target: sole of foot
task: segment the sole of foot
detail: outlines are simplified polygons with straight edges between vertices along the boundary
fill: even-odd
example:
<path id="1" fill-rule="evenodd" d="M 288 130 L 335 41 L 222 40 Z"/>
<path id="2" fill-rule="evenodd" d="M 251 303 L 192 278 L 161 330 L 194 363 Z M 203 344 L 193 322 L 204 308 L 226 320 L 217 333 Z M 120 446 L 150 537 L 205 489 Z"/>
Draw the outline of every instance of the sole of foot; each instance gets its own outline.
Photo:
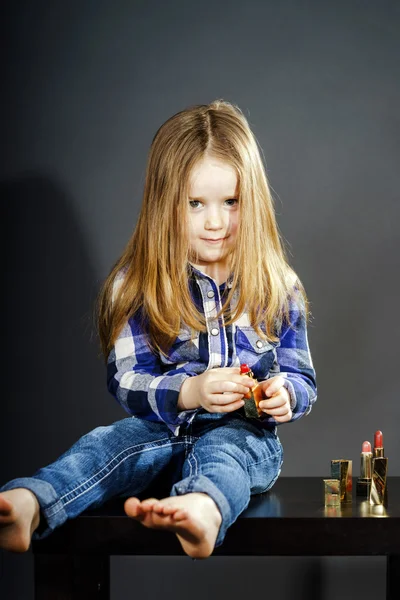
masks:
<path id="1" fill-rule="evenodd" d="M 219 509 L 211 497 L 203 493 L 192 493 L 183 495 L 170 497 L 159 500 L 155 498 L 151 498 L 141 501 L 137 498 L 129 498 L 125 503 L 124 507 L 127 515 L 136 519 L 147 527 L 157 529 L 164 529 L 175 533 L 186 554 L 193 558 L 206 558 L 212 555 L 222 519 Z"/>
<path id="2" fill-rule="evenodd" d="M 39 524 L 39 505 L 36 497 L 31 491 L 24 488 L 20 488 L 0 493 L 0 548 L 13 552 L 19 553 L 26 552 L 30 546 L 32 534 Z"/>

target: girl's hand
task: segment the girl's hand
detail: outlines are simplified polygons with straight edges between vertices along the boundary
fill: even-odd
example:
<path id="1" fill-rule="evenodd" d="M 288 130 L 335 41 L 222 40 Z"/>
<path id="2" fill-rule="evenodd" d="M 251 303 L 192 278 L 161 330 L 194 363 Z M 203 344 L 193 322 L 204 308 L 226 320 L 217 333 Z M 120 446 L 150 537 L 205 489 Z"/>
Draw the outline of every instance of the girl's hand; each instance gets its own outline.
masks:
<path id="1" fill-rule="evenodd" d="M 244 405 L 243 396 L 257 383 L 246 375 L 240 375 L 240 367 L 225 367 L 223 368 L 215 368 L 208 370 L 197 376 L 191 377 L 185 380 L 184 384 L 186 385 L 185 394 L 188 399 L 189 395 L 197 405 L 212 413 L 225 413 L 232 412 Z"/>
<path id="2" fill-rule="evenodd" d="M 263 394 L 267 397 L 259 402 L 259 408 L 265 413 L 273 417 L 278 423 L 290 421 L 292 417 L 292 411 L 290 407 L 290 396 L 288 391 L 284 386 L 284 378 L 281 376 L 275 376 L 259 384 L 262 388 Z"/>

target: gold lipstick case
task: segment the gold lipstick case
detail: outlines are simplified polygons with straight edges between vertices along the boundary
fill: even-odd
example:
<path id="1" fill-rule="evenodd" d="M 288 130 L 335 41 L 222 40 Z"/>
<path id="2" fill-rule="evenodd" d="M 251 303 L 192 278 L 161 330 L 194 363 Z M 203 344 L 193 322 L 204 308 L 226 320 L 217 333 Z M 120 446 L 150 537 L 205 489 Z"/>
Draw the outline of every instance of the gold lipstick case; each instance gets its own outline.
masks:
<path id="1" fill-rule="evenodd" d="M 387 471 L 388 461 L 387 457 L 381 456 L 372 459 L 372 475 L 369 499 L 370 504 L 375 505 L 380 505 L 387 504 Z"/>
<path id="2" fill-rule="evenodd" d="M 262 399 L 262 389 L 258 382 L 257 382 L 255 386 L 246 394 L 244 396 L 245 403 L 243 407 L 244 411 L 246 417 L 251 418 L 255 418 L 259 419 L 264 416 L 263 411 L 258 407 L 259 403 Z M 257 381 L 254 377 L 254 373 L 250 370 L 245 374 Z"/>
<path id="3" fill-rule="evenodd" d="M 324 505 L 332 507 L 333 506 L 340 506 L 340 479 L 324 479 Z"/>
<path id="4" fill-rule="evenodd" d="M 361 452 L 360 475 L 357 480 L 356 491 L 356 495 L 365 498 L 369 498 L 370 491 L 372 478 L 372 460 L 373 456 L 372 452 Z"/>
<path id="5" fill-rule="evenodd" d="M 352 460 L 342 459 L 331 460 L 331 479 L 338 479 L 340 483 L 340 501 L 343 503 L 352 503 Z"/>

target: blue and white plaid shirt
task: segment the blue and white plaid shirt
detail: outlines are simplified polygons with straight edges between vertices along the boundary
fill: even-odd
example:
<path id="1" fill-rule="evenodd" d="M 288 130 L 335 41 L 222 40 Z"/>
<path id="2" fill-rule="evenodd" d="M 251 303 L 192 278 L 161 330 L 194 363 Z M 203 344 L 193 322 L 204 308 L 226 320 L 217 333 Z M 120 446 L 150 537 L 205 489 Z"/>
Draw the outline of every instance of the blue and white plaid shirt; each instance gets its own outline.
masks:
<path id="1" fill-rule="evenodd" d="M 107 385 L 110 392 L 129 414 L 152 421 L 164 422 L 177 437 L 181 424 L 190 422 L 201 408 L 180 411 L 177 406 L 180 389 L 185 379 L 202 373 L 206 370 L 218 367 L 234 367 L 247 362 L 258 380 L 265 380 L 278 374 L 285 378 L 285 386 L 289 391 L 293 415 L 291 422 L 309 413 L 316 398 L 316 378 L 308 343 L 304 309 L 293 301 L 290 306 L 290 318 L 295 330 L 285 325 L 281 329 L 279 342 L 270 342 L 260 339 L 250 324 L 248 314 L 244 314 L 230 326 L 224 325 L 224 318 L 216 316 L 222 305 L 221 296 L 226 286 L 231 286 L 229 281 L 219 286 L 214 279 L 192 266 L 192 273 L 189 282 L 192 298 L 207 320 L 207 333 L 201 332 L 192 340 L 190 329 L 183 327 L 166 357 L 152 353 L 146 343 L 146 335 L 135 316 L 128 319 L 108 357 L 107 372 Z M 259 423 L 272 430 L 278 424 L 273 417 L 266 415 Z M 121 270 L 114 283 L 113 297 L 124 276 Z M 231 304 L 231 312 L 238 298 L 235 294 Z"/>

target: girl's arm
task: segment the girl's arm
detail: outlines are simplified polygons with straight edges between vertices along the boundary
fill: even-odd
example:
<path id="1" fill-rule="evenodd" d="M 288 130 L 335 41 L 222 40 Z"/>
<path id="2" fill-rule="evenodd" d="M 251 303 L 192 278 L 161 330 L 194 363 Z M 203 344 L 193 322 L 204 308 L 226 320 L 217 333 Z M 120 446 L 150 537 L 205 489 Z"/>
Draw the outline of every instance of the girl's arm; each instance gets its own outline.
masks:
<path id="1" fill-rule="evenodd" d="M 294 329 L 285 324 L 282 328 L 280 336 L 280 343 L 276 349 L 277 361 L 270 373 L 270 377 L 279 375 L 285 378 L 284 384 L 289 393 L 292 412 L 292 417 L 289 422 L 297 420 L 303 416 L 309 414 L 317 398 L 316 376 L 308 343 L 307 327 L 303 302 L 298 294 L 297 298 L 293 299 L 290 304 L 290 319 Z M 274 419 L 270 416 L 272 423 Z"/>
<path id="2" fill-rule="evenodd" d="M 165 422 L 174 435 L 179 435 L 179 426 L 185 422 L 190 422 L 198 409 L 182 410 L 178 405 L 179 394 L 182 385 L 186 378 L 199 374 L 182 366 L 165 372 L 165 364 L 163 370 L 161 360 L 150 351 L 146 343 L 146 334 L 140 327 L 138 319 L 132 317 L 126 322 L 117 339 L 108 357 L 107 366 L 107 386 L 109 391 L 129 414 L 152 421 Z M 113 291 L 113 300 L 124 276 L 120 273 L 114 282 Z"/>
<path id="3" fill-rule="evenodd" d="M 198 409 L 186 410 L 179 410 L 178 405 L 178 400 L 181 387 L 185 379 L 198 374 L 188 371 L 182 366 L 163 373 L 160 360 L 148 348 L 145 335 L 134 318 L 130 318 L 125 325 L 108 357 L 107 370 L 107 386 L 109 391 L 129 414 L 152 421 L 165 422 L 174 434 L 178 436 L 180 424 L 190 421 Z"/>

